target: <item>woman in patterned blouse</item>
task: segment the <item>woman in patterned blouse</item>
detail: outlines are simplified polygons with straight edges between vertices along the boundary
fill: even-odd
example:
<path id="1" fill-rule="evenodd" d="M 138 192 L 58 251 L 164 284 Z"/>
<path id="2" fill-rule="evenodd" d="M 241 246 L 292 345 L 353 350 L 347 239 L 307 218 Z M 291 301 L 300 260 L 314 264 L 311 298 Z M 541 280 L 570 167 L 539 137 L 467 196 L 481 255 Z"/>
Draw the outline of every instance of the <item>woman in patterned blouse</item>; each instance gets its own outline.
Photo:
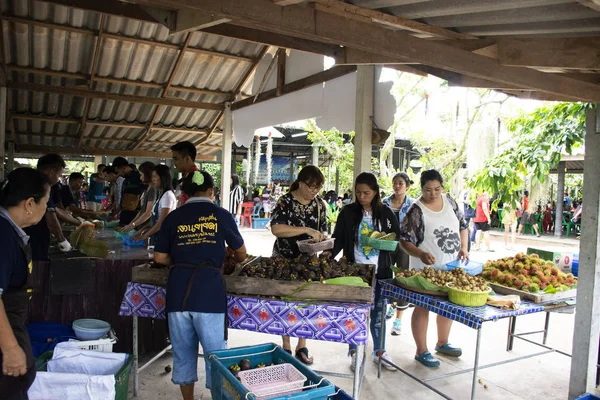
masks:
<path id="1" fill-rule="evenodd" d="M 412 269 L 420 270 L 427 266 L 439 270 L 447 270 L 446 264 L 458 258 L 464 260 L 468 260 L 468 227 L 462 213 L 455 200 L 448 195 L 443 194 L 443 178 L 437 170 L 428 170 L 421 173 L 421 182 L 422 195 L 410 208 L 401 225 L 400 246 L 410 256 L 410 264 Z M 417 346 L 415 360 L 428 367 L 439 367 L 440 363 L 428 350 L 426 341 L 429 316 L 429 311 L 421 307 L 415 307 L 412 317 L 411 325 L 414 339 Z M 435 348 L 436 352 L 455 357 L 461 357 L 462 349 L 451 346 L 448 342 L 452 321 L 438 314 L 437 319 L 438 340 Z"/>
<path id="2" fill-rule="evenodd" d="M 277 238 L 273 251 L 273 256 L 278 256 L 286 258 L 296 258 L 300 253 L 296 242 L 312 238 L 318 241 L 324 240 L 327 227 L 326 218 L 327 206 L 318 194 L 322 187 L 325 179 L 321 171 L 315 166 L 310 165 L 303 168 L 298 175 L 296 181 L 292 184 L 288 193 L 280 197 L 272 213 L 271 231 Z M 306 339 L 299 338 L 295 354 L 302 363 L 309 365 L 313 363 L 313 358 L 306 347 Z M 283 348 L 291 354 L 291 345 L 289 337 L 283 336 Z"/>

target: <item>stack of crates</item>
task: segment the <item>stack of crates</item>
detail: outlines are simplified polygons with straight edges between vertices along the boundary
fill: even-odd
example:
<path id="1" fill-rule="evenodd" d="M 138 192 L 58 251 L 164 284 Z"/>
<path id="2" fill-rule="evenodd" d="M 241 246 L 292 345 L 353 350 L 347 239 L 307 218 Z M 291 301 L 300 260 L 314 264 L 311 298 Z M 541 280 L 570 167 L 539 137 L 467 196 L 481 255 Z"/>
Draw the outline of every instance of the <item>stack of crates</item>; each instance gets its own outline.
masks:
<path id="1" fill-rule="evenodd" d="M 313 386 L 298 393 L 285 395 L 271 398 L 275 400 L 327 400 L 334 397 L 336 390 L 334 385 L 320 376 L 275 344 L 264 344 L 211 352 L 208 356 L 211 367 L 211 392 L 213 400 L 238 400 L 243 399 L 256 400 L 255 396 L 248 391 L 230 371 L 229 367 L 247 358 L 254 367 L 260 364 L 270 365 L 287 363 L 291 364 L 307 378 L 304 387 Z"/>

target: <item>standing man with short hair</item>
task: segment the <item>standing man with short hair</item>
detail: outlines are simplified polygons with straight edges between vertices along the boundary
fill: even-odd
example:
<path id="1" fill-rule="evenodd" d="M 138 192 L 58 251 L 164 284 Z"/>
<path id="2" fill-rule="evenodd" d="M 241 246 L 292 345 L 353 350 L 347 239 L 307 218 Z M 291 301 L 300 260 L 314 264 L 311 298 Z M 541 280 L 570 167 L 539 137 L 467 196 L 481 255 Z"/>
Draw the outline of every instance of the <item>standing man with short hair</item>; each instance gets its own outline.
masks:
<path id="1" fill-rule="evenodd" d="M 196 154 L 197 154 L 196 148 L 189 140 L 177 143 L 171 147 L 173 162 L 178 172 L 182 174 L 182 178 L 177 182 L 176 195 L 178 202 L 177 207 L 180 207 L 186 203 L 189 197 L 181 189 L 181 183 L 189 173 L 192 173 L 200 170 L 195 163 Z"/>
<path id="2" fill-rule="evenodd" d="M 48 154 L 41 157 L 38 161 L 37 166 L 37 170 L 47 175 L 52 185 L 45 215 L 38 224 L 26 228 L 25 231 L 30 238 L 33 261 L 46 261 L 49 259 L 50 237 L 51 232 L 56 237 L 59 243 L 58 248 L 63 252 L 67 252 L 72 250 L 72 246 L 64 236 L 59 219 L 76 226 L 82 223 L 70 215 L 60 208 L 62 200 L 60 195 L 59 181 L 67 164 L 59 154 Z"/>
<path id="3" fill-rule="evenodd" d="M 87 208 L 92 211 L 98 212 L 102 210 L 102 202 L 96 198 L 98 196 L 102 196 L 104 192 L 106 181 L 104 174 L 106 167 L 107 166 L 103 164 L 99 164 L 97 168 L 97 172 L 91 175 L 89 181 L 89 185 L 88 192 L 86 200 Z"/>
<path id="4" fill-rule="evenodd" d="M 489 234 L 491 218 L 490 215 L 490 209 L 489 200 L 485 192 L 481 192 L 477 198 L 476 214 L 474 220 L 475 225 L 477 229 L 476 240 L 476 251 L 479 251 L 481 248 L 480 244 L 481 240 L 481 236 L 484 236 L 484 241 L 486 246 L 486 250 L 489 252 L 495 251 L 490 247 L 490 236 Z"/>
<path id="5" fill-rule="evenodd" d="M 124 178 L 121 194 L 120 205 L 120 210 L 119 226 L 125 226 L 132 222 L 141 208 L 140 198 L 144 190 L 144 188 L 139 171 L 133 169 L 127 160 L 122 157 L 118 157 L 113 160 L 112 164 L 119 176 Z"/>
<path id="6" fill-rule="evenodd" d="M 100 213 L 92 210 L 85 210 L 81 207 L 80 192 L 82 186 L 85 178 L 81 173 L 77 172 L 70 173 L 68 184 L 64 185 L 60 184 L 60 193 L 63 207 L 72 213 L 75 217 L 90 218 L 92 219 L 100 217 Z"/>

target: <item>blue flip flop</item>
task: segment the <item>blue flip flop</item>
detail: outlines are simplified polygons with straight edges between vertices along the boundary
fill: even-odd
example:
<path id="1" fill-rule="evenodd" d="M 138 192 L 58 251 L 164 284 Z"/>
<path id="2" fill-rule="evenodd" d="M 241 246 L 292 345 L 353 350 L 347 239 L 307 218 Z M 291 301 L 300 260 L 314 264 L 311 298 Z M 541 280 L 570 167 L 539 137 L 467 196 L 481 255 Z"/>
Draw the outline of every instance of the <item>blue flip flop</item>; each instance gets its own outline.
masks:
<path id="1" fill-rule="evenodd" d="M 415 356 L 415 360 L 419 362 L 423 365 L 430 368 L 436 368 L 440 366 L 440 361 L 435 358 L 430 352 L 427 351 L 417 356 Z"/>
<path id="2" fill-rule="evenodd" d="M 436 352 L 437 352 L 453 357 L 460 357 L 462 354 L 462 349 L 451 345 L 447 343 L 442 346 L 436 346 L 435 348 Z"/>

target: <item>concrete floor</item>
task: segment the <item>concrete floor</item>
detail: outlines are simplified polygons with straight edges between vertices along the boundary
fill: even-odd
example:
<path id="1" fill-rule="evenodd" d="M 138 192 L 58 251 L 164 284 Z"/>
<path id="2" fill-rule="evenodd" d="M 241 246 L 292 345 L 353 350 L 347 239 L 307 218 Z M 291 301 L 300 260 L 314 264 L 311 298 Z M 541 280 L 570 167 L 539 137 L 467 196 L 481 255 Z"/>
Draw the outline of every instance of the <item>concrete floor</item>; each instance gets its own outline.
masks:
<path id="1" fill-rule="evenodd" d="M 502 400 L 567 399 L 570 367 L 570 358 L 556 353 L 552 353 L 482 370 L 478 373 L 482 383 L 477 383 L 477 398 Z M 462 347 L 463 355 L 459 360 L 441 356 L 442 365 L 438 370 L 432 370 L 422 366 L 414 361 L 415 346 L 410 331 L 410 319 L 412 311 L 408 310 L 403 318 L 404 328 L 401 336 L 390 336 L 392 320 L 388 321 L 388 332 L 386 338 L 386 347 L 396 364 L 420 378 L 431 377 L 473 367 L 476 338 L 476 331 L 458 323 L 454 323 L 451 335 L 452 344 Z M 440 399 L 437 395 L 400 372 L 383 370 L 381 379 L 377 379 L 377 367 L 371 360 L 370 342 L 365 376 L 360 398 L 365 400 L 400 399 Z M 483 324 L 480 365 L 496 362 L 539 352 L 544 349 L 516 339 L 514 350 L 506 353 L 508 320 Z M 180 399 L 179 388 L 170 382 L 171 374 L 164 371 L 165 366 L 172 365 L 172 356 L 168 353 L 140 374 L 140 399 Z M 309 348 L 315 357 L 314 369 L 350 373 L 350 360 L 347 356 L 347 345 L 317 341 L 309 341 Z M 570 353 L 572 345 L 574 314 L 552 313 L 548 346 Z M 454 399 L 470 399 L 472 375 L 468 373 L 429 382 L 435 387 Z M 267 256 L 271 253 L 273 237 L 267 230 L 256 231 L 244 230 L 243 234 L 251 254 Z M 272 342 L 280 344 L 280 338 L 275 336 L 238 330 L 230 330 L 229 348 Z M 479 261 L 503 257 L 515 253 L 504 250 L 502 236 L 492 235 L 492 246 L 497 252 L 474 252 L 470 258 Z M 544 314 L 518 317 L 517 332 L 524 332 L 544 329 Z M 551 250 L 558 248 L 577 251 L 577 240 L 572 240 L 557 242 L 553 240 L 541 241 L 535 238 L 535 247 Z M 204 360 L 199 359 L 199 382 L 196 386 L 196 399 L 211 399 L 210 392 L 204 388 Z M 327 377 L 333 382 L 351 394 L 353 382 L 349 379 Z M 518 238 L 516 251 L 525 251 L 527 246 L 533 246 L 532 238 Z M 435 346 L 436 334 L 434 326 L 429 329 L 428 341 L 431 346 Z M 541 341 L 541 333 L 529 338 Z M 148 359 L 152 355 L 146 355 L 141 361 Z M 435 320 L 432 315 L 432 326 Z"/>

